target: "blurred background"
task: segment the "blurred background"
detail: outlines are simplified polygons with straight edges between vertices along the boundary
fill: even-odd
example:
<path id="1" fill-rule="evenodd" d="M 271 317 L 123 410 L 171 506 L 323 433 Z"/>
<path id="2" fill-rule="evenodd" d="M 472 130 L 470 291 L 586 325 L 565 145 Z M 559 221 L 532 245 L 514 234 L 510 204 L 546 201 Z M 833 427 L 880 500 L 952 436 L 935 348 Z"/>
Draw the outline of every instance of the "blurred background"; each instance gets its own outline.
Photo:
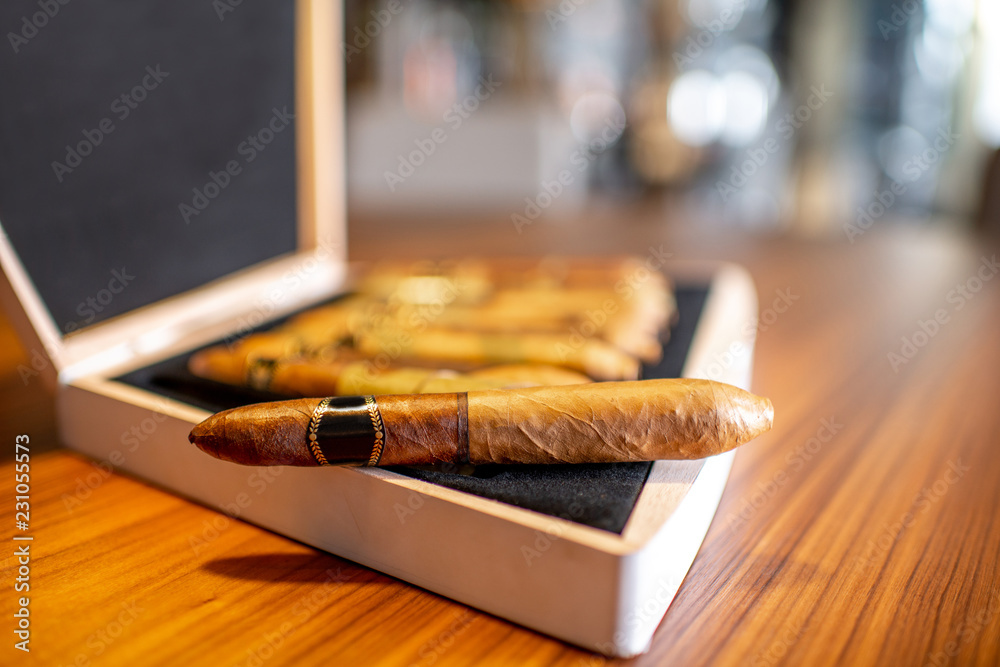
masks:
<path id="1" fill-rule="evenodd" d="M 989 196 L 1000 126 L 1000 6 L 988 0 L 819 0 L 347 0 L 344 45 L 348 87 L 348 188 L 352 215 L 407 216 L 481 213 L 508 216 L 514 226 L 570 221 L 595 201 L 663 203 L 679 218 L 701 225 L 837 236 L 852 241 L 872 227 L 892 223 L 996 229 L 998 213 Z"/>

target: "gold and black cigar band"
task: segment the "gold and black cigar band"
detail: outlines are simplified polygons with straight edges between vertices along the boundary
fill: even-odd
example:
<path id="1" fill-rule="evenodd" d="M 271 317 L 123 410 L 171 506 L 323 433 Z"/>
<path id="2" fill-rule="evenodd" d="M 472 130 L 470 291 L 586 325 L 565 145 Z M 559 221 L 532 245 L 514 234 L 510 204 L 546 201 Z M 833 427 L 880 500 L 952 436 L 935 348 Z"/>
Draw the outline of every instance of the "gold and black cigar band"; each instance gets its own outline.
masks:
<path id="1" fill-rule="evenodd" d="M 345 396 L 324 398 L 315 408 L 310 421 L 307 435 L 309 448 L 320 466 L 333 465 L 378 465 L 385 441 L 384 426 L 376 400 L 373 396 Z"/>
<path id="2" fill-rule="evenodd" d="M 307 432 L 308 446 L 318 464 L 322 466 L 345 465 L 378 466 L 385 444 L 385 427 L 376 397 L 370 396 L 327 397 L 321 400 L 314 409 Z M 468 394 L 463 392 L 456 394 L 456 434 L 457 450 L 450 462 L 460 464 L 469 463 Z"/>
<path id="3" fill-rule="evenodd" d="M 368 462 L 369 467 L 378 465 L 382 452 L 384 444 L 384 427 L 381 416 L 376 402 L 374 396 L 364 396 L 364 398 L 374 432 L 374 441 L 372 450 Z"/>

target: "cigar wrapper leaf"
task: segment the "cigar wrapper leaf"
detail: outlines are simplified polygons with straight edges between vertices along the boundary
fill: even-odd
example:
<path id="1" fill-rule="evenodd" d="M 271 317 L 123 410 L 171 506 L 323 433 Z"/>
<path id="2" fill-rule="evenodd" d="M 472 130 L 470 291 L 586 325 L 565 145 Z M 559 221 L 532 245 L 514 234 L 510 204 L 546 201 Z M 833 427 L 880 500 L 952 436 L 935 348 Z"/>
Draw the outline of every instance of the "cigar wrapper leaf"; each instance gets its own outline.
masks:
<path id="1" fill-rule="evenodd" d="M 705 380 L 673 379 L 453 393 L 315 398 L 257 404 L 217 413 L 194 428 L 189 440 L 213 457 L 246 465 L 379 465 L 490 464 L 596 463 L 704 458 L 730 450 L 771 429 L 774 410 L 769 400 L 730 385 Z"/>
<path id="2" fill-rule="evenodd" d="M 267 339 L 259 341 L 244 341 L 232 352 L 218 346 L 197 352 L 189 362 L 189 369 L 196 375 L 216 381 L 285 395 L 289 397 L 378 394 L 434 393 L 587 383 L 591 380 L 583 374 L 558 366 L 515 364 L 492 366 L 461 373 L 446 369 L 400 366 L 381 368 L 367 360 L 358 360 L 347 354 L 337 360 L 325 361 L 273 355 L 274 346 Z"/>

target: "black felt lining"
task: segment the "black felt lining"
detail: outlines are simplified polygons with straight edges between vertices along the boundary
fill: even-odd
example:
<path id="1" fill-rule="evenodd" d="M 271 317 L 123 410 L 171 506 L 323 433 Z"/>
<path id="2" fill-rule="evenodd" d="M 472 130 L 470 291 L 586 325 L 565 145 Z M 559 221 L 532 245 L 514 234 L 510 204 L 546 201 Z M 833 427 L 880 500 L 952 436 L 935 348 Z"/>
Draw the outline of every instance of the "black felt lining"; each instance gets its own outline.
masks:
<path id="1" fill-rule="evenodd" d="M 294 113 L 295 4 L 290 1 L 245 3 L 220 22 L 210 1 L 188 0 L 155 3 L 102 0 L 60 3 L 0 2 L 0 21 L 5 35 L 24 34 L 29 19 L 39 26 L 30 42 L 0 49 L 0 80 L 3 94 L 0 121 L 0 219 L 34 285 L 61 331 L 69 332 L 155 302 L 296 249 L 296 181 L 295 126 L 287 125 L 264 147 L 256 136 L 288 122 L 282 110 Z M 276 109 L 283 114 L 272 126 Z M 57 12 L 46 17 L 38 9 Z"/>
<path id="2" fill-rule="evenodd" d="M 623 530 L 651 467 L 650 463 L 519 466 L 479 466 L 469 475 L 432 470 L 397 467 L 391 469 L 397 473 L 619 534 Z M 187 369 L 188 353 L 119 377 L 119 381 L 155 392 L 214 412 L 260 401 L 281 400 L 282 396 L 206 381 L 191 374 Z M 679 320 L 672 330 L 660 363 L 643 368 L 643 378 L 680 377 L 708 292 L 707 286 L 679 286 L 676 291 Z"/>

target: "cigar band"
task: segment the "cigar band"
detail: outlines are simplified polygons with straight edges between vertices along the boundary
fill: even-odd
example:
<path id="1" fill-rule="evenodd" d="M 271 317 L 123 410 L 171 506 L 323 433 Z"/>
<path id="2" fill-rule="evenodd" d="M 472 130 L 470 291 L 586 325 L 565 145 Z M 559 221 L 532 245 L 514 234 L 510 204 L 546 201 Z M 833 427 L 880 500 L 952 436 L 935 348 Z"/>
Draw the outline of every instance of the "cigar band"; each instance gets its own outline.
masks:
<path id="1" fill-rule="evenodd" d="M 368 461 L 367 465 L 372 466 L 378 465 L 382 452 L 384 444 L 384 427 L 379 409 L 373 395 L 364 397 L 374 431 L 374 441 L 372 451 Z"/>
<path id="2" fill-rule="evenodd" d="M 320 465 L 377 465 L 381 456 L 385 440 L 383 420 L 374 396 L 325 397 L 314 409 L 307 432 L 307 443 L 313 456 Z"/>

